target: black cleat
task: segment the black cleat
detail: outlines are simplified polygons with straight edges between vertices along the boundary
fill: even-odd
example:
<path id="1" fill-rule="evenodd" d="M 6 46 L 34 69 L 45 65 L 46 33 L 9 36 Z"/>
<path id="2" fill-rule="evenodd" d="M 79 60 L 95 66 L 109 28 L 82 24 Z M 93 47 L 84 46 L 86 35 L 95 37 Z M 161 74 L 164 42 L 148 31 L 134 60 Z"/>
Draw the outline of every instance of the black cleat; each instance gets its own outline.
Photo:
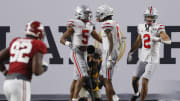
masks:
<path id="1" fill-rule="evenodd" d="M 131 101 L 136 101 L 136 98 L 137 100 L 140 96 L 140 92 L 138 96 L 137 95 L 133 95 L 131 98 Z"/>

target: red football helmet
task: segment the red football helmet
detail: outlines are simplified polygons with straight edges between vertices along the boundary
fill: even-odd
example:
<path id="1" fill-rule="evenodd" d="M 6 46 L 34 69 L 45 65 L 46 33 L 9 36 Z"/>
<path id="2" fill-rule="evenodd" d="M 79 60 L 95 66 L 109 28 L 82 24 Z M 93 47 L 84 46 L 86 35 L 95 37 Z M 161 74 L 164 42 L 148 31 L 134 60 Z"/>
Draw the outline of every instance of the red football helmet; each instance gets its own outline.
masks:
<path id="1" fill-rule="evenodd" d="M 25 31 L 26 35 L 30 35 L 38 38 L 42 40 L 43 38 L 44 40 L 45 33 L 44 26 L 38 21 L 33 21 L 29 22 L 26 26 L 26 33 Z"/>

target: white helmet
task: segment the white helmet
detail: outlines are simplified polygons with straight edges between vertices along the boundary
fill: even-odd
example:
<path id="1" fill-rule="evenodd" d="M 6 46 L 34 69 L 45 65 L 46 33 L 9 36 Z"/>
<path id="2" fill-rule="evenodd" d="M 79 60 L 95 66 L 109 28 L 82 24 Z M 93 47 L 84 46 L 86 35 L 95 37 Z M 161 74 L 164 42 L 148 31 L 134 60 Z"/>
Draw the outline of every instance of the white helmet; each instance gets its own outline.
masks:
<path id="1" fill-rule="evenodd" d="M 99 22 L 103 20 L 105 18 L 109 16 L 113 16 L 113 8 L 109 7 L 111 6 L 106 5 L 102 5 L 98 7 L 96 11 L 96 18 L 98 22 L 99 20 Z"/>
<path id="2" fill-rule="evenodd" d="M 85 5 L 79 5 L 81 6 L 77 6 L 75 10 L 75 17 L 78 19 L 80 19 L 84 21 L 90 21 L 92 17 L 92 13 L 90 8 Z"/>
<path id="3" fill-rule="evenodd" d="M 158 14 L 156 8 L 154 8 L 151 6 L 147 8 L 144 13 L 144 20 L 147 21 L 146 18 L 147 17 L 153 17 L 153 19 L 152 19 L 154 23 L 158 17 Z"/>

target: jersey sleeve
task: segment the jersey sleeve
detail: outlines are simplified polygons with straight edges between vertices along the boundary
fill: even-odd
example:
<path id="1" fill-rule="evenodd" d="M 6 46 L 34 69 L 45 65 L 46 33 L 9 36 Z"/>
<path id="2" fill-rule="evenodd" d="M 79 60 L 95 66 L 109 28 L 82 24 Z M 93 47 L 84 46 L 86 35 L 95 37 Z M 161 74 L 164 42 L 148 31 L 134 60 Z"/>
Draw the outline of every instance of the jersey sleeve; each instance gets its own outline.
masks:
<path id="1" fill-rule="evenodd" d="M 101 26 L 104 31 L 107 30 L 113 30 L 113 26 L 112 23 L 106 22 L 107 23 L 103 23 L 102 26 Z"/>
<path id="2" fill-rule="evenodd" d="M 140 23 L 137 27 L 137 31 L 139 35 L 141 32 L 141 25 Z"/>
<path id="3" fill-rule="evenodd" d="M 158 29 L 158 33 L 163 32 L 165 32 L 165 26 L 161 24 L 160 24 Z"/>
<path id="4" fill-rule="evenodd" d="M 70 27 L 74 27 L 75 25 L 75 21 L 72 19 L 71 19 L 67 21 L 67 27 L 70 26 Z"/>
<path id="5" fill-rule="evenodd" d="M 43 54 L 46 54 L 47 52 L 47 48 L 45 44 L 45 43 L 40 40 L 37 40 L 34 42 L 35 46 L 34 44 L 35 52 L 35 53 L 39 52 Z"/>

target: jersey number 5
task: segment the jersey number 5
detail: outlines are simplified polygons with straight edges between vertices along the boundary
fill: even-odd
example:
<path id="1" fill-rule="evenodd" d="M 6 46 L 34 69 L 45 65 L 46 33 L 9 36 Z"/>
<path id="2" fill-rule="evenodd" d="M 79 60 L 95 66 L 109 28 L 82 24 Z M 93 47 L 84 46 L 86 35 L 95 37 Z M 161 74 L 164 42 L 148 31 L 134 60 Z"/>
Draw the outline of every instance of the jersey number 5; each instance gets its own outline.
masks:
<path id="1" fill-rule="evenodd" d="M 89 30 L 82 30 L 82 36 L 83 38 L 82 43 L 84 44 L 88 44 L 88 35 L 87 35 L 89 32 Z"/>
<path id="2" fill-rule="evenodd" d="M 143 39 L 144 37 L 144 47 L 147 48 L 151 48 L 150 41 L 150 35 L 148 34 L 144 34 Z"/>
<path id="3" fill-rule="evenodd" d="M 24 56 L 25 54 L 29 54 L 31 52 L 32 48 L 32 46 L 31 41 L 22 42 L 22 43 L 19 41 L 17 41 L 13 43 L 10 49 L 11 54 L 10 61 L 11 62 L 17 62 L 28 63 L 30 58 L 28 56 Z"/>

